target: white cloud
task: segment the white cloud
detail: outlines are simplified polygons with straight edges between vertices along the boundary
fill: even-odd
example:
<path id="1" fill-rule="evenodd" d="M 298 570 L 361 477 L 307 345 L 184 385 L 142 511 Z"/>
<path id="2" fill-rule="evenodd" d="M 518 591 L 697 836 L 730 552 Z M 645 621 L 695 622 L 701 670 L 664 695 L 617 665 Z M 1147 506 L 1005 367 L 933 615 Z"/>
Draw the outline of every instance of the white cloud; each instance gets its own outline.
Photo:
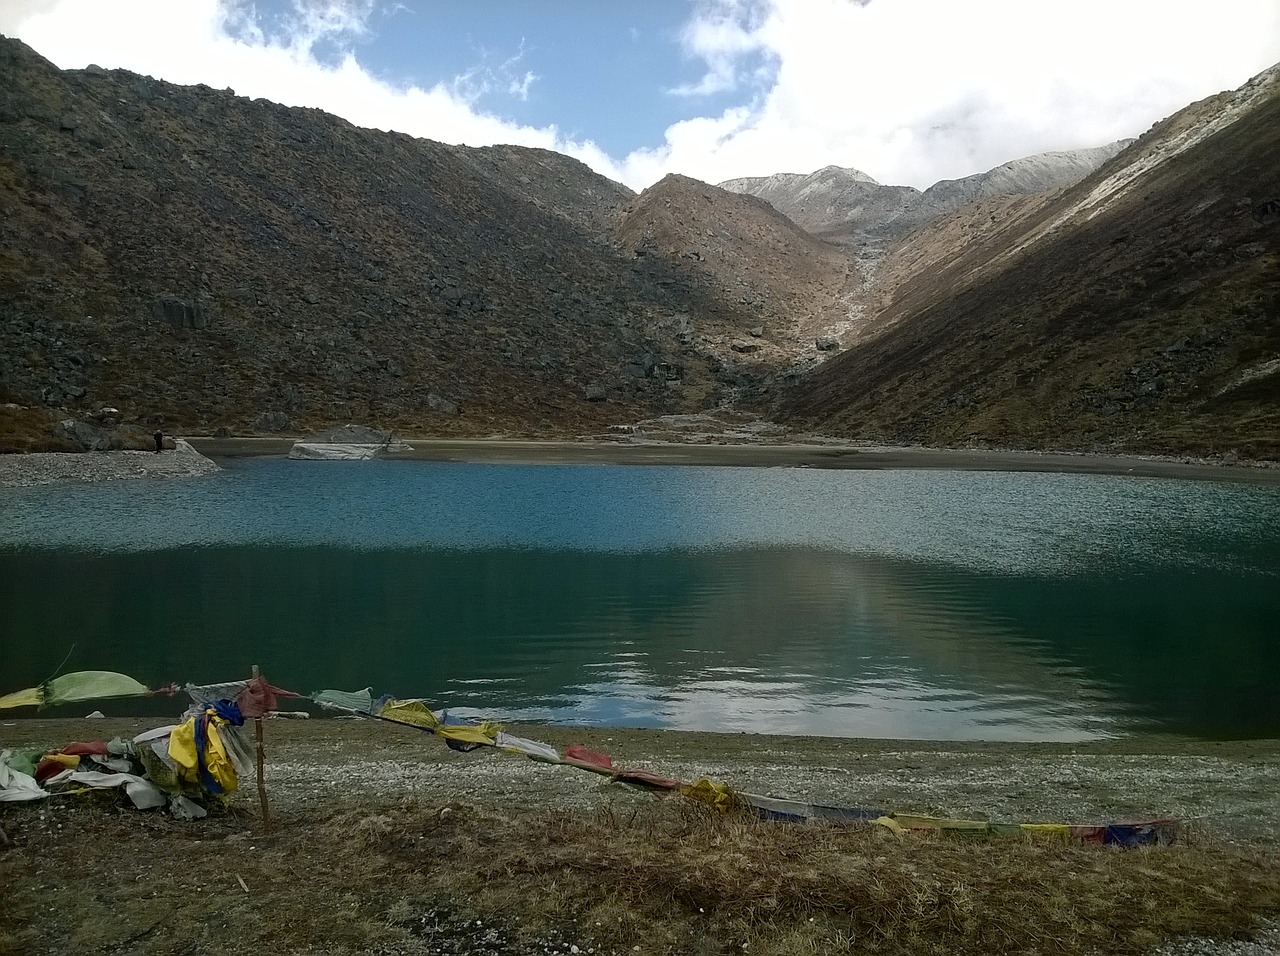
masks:
<path id="1" fill-rule="evenodd" d="M 701 96 L 732 91 L 739 88 L 754 56 L 767 52 L 767 47 L 759 29 L 768 15 L 768 5 L 760 0 L 705 0 L 681 31 L 680 44 L 689 56 L 703 60 L 708 68 L 699 82 L 676 87 L 670 92 L 683 96 Z"/>
<path id="2" fill-rule="evenodd" d="M 507 92 L 523 101 L 527 101 L 529 94 L 530 87 L 539 77 L 531 71 L 526 70 L 523 75 L 519 75 L 518 68 L 524 59 L 526 52 L 524 39 L 522 38 L 517 52 L 500 64 L 496 72 L 498 76 L 507 78 Z"/>
<path id="3" fill-rule="evenodd" d="M 655 168 L 674 169 L 708 181 L 781 171 L 808 172 L 828 164 L 856 166 L 885 182 L 926 186 L 939 179 L 960 177 L 1033 152 L 1097 145 L 1140 133 L 1157 120 L 1206 95 L 1236 86 L 1280 59 L 1280 5 L 1273 0 L 1236 0 L 1210 9 L 1200 0 L 1075 0 L 1071 3 L 1028 3 L 1023 0 L 874 0 L 863 4 L 842 0 L 771 1 L 767 16 L 744 27 L 742 3 L 722 0 L 704 20 L 713 27 L 696 32 L 696 49 L 709 65 L 708 77 L 731 77 L 737 64 L 766 53 L 777 64 L 768 93 L 750 103 L 747 117 L 740 108 L 726 112 L 719 123 L 700 121 L 673 125 L 663 145 L 625 159 L 627 179 L 641 179 Z"/>
<path id="4" fill-rule="evenodd" d="M 0 34 L 13 37 L 19 35 L 18 30 L 26 21 L 35 16 L 48 13 L 58 6 L 60 0 L 6 0 L 5 4 L 0 7 Z"/>
<path id="5" fill-rule="evenodd" d="M 508 92 L 523 101 L 527 101 L 530 87 L 539 77 L 531 71 L 526 71 L 523 77 L 511 80 L 508 88 Z"/>
<path id="6" fill-rule="evenodd" d="M 322 108 L 368 128 L 390 129 L 452 143 L 486 145 L 499 142 L 566 150 L 575 146 L 560 142 L 556 131 L 512 124 L 475 108 L 472 102 L 492 84 L 493 76 L 482 70 L 429 88 L 397 85 L 380 78 L 361 64 L 350 43 L 367 33 L 373 0 L 294 0 L 293 12 L 276 30 L 259 23 L 248 3 L 213 0 L 45 0 L 39 3 L 24 0 L 27 8 L 7 8 L 0 22 L 2 32 L 17 36 L 62 68 L 81 68 L 91 63 L 152 75 L 180 84 L 202 83 L 290 105 Z M 342 52 L 328 63 L 319 60 L 315 48 L 325 42 L 336 44 Z"/>
<path id="7" fill-rule="evenodd" d="M 883 182 L 926 186 L 939 179 L 967 175 L 1034 152 L 1097 145 L 1137 133 L 1193 100 L 1239 84 L 1280 59 L 1280 5 L 1273 0 L 1230 0 L 1209 10 L 1202 0 L 1083 0 L 1057 4 L 1004 0 L 699 0 L 680 39 L 685 52 L 706 65 L 702 80 L 681 90 L 686 105 L 707 93 L 736 94 L 739 103 L 721 113 L 674 122 L 661 142 L 621 158 L 608 156 L 591 142 L 567 141 L 555 127 L 536 128 L 508 122 L 479 108 L 480 98 L 491 91 L 524 98 L 538 77 L 518 67 L 523 53 L 428 88 L 389 82 L 362 60 L 376 0 L 293 0 L 292 14 L 277 24 L 262 24 L 249 0 L 0 0 L 0 32 L 19 37 L 62 67 L 122 67 L 187 85 L 200 82 L 288 104 L 320 107 L 362 125 L 473 146 L 501 142 L 561 150 L 638 189 L 673 171 L 710 181 L 781 171 L 806 172 L 828 164 L 857 166 Z"/>
<path id="8" fill-rule="evenodd" d="M 290 15 L 286 19 L 286 34 L 292 38 L 293 45 L 301 49 L 310 50 L 320 41 L 331 38 L 348 38 L 368 35 L 368 20 L 374 9 L 374 0 L 293 0 L 294 5 Z M 245 0 L 235 0 L 224 5 L 224 9 L 244 17 L 254 8 L 245 6 Z"/>
<path id="9" fill-rule="evenodd" d="M 529 70 L 519 75 L 518 68 L 525 56 L 525 46 L 523 38 L 517 52 L 494 66 L 492 53 L 483 49 L 477 51 L 478 62 L 463 73 L 454 77 L 449 88 L 460 98 L 476 107 L 482 98 L 504 88 L 508 94 L 527 101 L 530 86 L 539 78 Z"/>

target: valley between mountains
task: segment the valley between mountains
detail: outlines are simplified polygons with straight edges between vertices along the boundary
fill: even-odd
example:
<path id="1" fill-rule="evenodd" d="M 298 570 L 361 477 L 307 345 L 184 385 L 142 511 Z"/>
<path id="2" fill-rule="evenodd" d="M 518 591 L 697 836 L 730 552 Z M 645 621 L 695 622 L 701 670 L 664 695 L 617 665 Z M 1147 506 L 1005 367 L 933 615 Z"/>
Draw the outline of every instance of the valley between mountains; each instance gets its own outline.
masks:
<path id="1" fill-rule="evenodd" d="M 0 449 L 73 450 L 78 439 L 55 422 L 102 420 L 150 431 L 271 437 L 355 421 L 414 437 L 572 438 L 635 433 L 634 423 L 706 415 L 769 422 L 768 438 L 1266 460 L 1280 458 L 1280 74 L 1272 68 L 1243 87 L 1191 105 L 1130 142 L 1027 158 L 921 192 L 840 168 L 711 184 L 671 175 L 638 195 L 557 153 L 511 146 L 465 148 L 356 127 L 332 115 L 96 67 L 62 72 L 16 39 L 0 40 Z"/>

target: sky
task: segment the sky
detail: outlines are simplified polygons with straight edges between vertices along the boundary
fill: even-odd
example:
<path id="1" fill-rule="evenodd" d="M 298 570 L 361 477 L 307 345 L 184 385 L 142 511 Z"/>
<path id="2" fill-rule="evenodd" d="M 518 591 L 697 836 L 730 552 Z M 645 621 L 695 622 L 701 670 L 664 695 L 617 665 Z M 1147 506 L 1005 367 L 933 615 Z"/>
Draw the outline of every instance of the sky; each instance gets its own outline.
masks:
<path id="1" fill-rule="evenodd" d="M 1136 135 L 1191 102 L 1241 84 L 1280 60 L 1280 0 L 802 0 L 0 0 L 0 33 L 21 39 L 61 68 L 121 68 L 182 84 L 202 83 L 295 106 L 319 107 L 363 126 L 471 146 L 505 143 L 556 149 L 639 191 L 673 171 L 709 182 L 834 166 L 856 167 L 884 184 L 926 187 L 1041 152 L 1097 146 Z"/>

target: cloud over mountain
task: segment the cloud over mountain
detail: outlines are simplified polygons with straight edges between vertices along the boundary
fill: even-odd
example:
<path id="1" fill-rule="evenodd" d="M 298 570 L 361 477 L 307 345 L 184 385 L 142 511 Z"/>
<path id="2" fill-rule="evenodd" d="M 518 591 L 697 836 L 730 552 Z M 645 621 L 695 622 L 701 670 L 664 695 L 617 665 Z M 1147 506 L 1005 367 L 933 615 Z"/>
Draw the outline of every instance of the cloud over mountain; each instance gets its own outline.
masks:
<path id="1" fill-rule="evenodd" d="M 477 88 L 522 101 L 549 66 L 498 55 L 446 79 L 406 80 L 378 61 L 377 32 L 430 26 L 429 15 L 368 0 L 296 0 L 272 17 L 242 0 L 10 0 L 0 11 L 0 32 L 21 38 L 63 68 L 120 67 L 179 83 L 233 88 L 243 95 L 331 111 L 359 125 L 466 145 L 505 143 L 556 149 L 633 188 L 645 188 L 672 171 L 709 181 L 836 165 L 862 168 L 881 182 L 925 187 L 939 180 L 962 177 L 1032 153 L 1094 146 L 1136 134 L 1188 102 L 1236 85 L 1280 59 L 1280 8 L 1271 0 L 1238 0 L 1209 16 L 1196 0 L 1094 0 L 1029 6 L 1018 0 L 868 0 L 805 0 L 698 0 L 677 36 L 670 37 L 671 62 L 651 65 L 652 96 L 682 103 L 661 140 L 622 156 L 610 155 L 593 141 L 591 127 L 519 123 L 502 114 L 500 102 Z M 700 80 L 678 84 L 666 75 L 680 52 L 702 66 Z"/>

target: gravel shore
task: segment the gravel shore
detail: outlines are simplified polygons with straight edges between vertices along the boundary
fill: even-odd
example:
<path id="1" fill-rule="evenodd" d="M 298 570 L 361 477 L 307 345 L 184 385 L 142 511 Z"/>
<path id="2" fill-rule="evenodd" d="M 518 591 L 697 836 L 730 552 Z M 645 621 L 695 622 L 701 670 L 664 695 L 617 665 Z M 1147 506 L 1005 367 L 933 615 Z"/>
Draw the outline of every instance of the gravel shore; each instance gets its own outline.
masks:
<path id="1" fill-rule="evenodd" d="M 47 485 L 145 478 L 189 478 L 212 474 L 221 470 L 217 464 L 194 449 L 188 441 L 177 439 L 176 448 L 158 453 L 128 450 L 74 453 L 41 453 L 0 455 L 0 487 L 31 487 Z"/>
<path id="2" fill-rule="evenodd" d="M 1097 823 L 1171 816 L 1186 822 L 1190 830 L 1243 845 L 1280 851 L 1280 741 L 1201 741 L 1170 737 L 1137 737 L 1082 743 L 1012 743 L 887 740 L 537 725 L 511 728 L 511 732 L 562 747 L 577 743 L 612 756 L 616 764 L 689 781 L 706 776 L 746 792 L 832 805 L 871 806 L 893 811 L 1017 822 Z M 269 720 L 267 772 L 273 804 L 288 812 L 306 812 L 348 801 L 364 804 L 393 803 L 409 796 L 436 801 L 472 799 L 513 811 L 547 808 L 585 810 L 615 799 L 647 801 L 646 793 L 603 783 L 598 775 L 487 750 L 461 755 L 427 734 L 367 719 Z M 164 721 L 115 718 L 95 720 L 13 720 L 0 723 L 0 747 L 62 744 L 74 740 L 133 735 Z"/>
<path id="3" fill-rule="evenodd" d="M 406 439 L 410 451 L 393 456 L 397 459 L 502 463 L 735 466 L 868 470 L 911 469 L 1098 474 L 1271 484 L 1280 483 L 1280 469 L 1275 462 L 1236 464 L 1187 459 L 1166 459 L 1001 450 L 945 449 L 836 444 L 702 443 L 650 441 L 562 441 Z M 135 451 L 18 454 L 0 455 L 0 487 L 19 487 L 138 478 L 186 478 L 210 474 L 219 470 L 213 458 L 288 455 L 294 438 L 215 438 L 191 436 L 177 440 L 177 448 L 159 454 Z"/>

